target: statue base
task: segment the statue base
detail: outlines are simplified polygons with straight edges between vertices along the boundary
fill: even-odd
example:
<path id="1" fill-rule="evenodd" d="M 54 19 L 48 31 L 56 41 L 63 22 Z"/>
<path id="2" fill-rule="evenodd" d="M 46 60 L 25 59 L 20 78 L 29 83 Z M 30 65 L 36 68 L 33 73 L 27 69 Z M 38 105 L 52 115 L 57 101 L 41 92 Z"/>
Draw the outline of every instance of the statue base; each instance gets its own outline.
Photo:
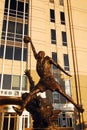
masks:
<path id="1" fill-rule="evenodd" d="M 32 129 L 34 128 L 25 128 L 25 130 L 55 130 L 55 128 L 53 129 L 54 128 L 50 129 L 52 128 L 45 128 L 47 129 L 43 128 L 36 129 L 38 128 L 34 129 L 36 128 Z M 68 127 L 60 127 L 56 128 L 56 130 L 74 130 L 74 128 Z"/>

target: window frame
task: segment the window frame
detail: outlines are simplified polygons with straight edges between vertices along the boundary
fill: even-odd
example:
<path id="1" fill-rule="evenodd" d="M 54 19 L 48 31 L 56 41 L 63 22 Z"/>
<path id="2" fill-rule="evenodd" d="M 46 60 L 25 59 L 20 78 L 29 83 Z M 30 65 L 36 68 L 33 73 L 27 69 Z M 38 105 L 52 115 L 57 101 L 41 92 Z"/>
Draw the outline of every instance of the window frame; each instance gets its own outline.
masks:
<path id="1" fill-rule="evenodd" d="M 60 32 L 62 33 L 62 44 L 63 46 L 67 46 L 67 36 L 65 31 Z"/>
<path id="2" fill-rule="evenodd" d="M 50 9 L 50 22 L 56 23 L 55 22 L 55 10 L 54 9 Z"/>
<path id="3" fill-rule="evenodd" d="M 64 64 L 64 68 L 67 72 L 68 71 L 70 70 L 69 63 L 69 59 L 68 54 L 63 54 Z"/>
<path id="4" fill-rule="evenodd" d="M 56 30 L 55 29 L 51 29 L 51 42 L 52 44 L 56 44 Z"/>
<path id="5" fill-rule="evenodd" d="M 65 25 L 65 13 L 61 11 L 60 14 L 60 18 L 62 26 L 63 25 Z"/>

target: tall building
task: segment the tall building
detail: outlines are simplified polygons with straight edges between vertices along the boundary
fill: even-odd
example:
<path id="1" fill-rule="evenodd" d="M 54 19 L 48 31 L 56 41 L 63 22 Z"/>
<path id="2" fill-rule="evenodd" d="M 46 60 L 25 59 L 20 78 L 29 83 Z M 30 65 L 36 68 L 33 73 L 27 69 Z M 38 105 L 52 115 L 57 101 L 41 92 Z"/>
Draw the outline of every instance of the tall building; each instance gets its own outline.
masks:
<path id="1" fill-rule="evenodd" d="M 87 54 L 86 36 L 87 32 L 87 0 L 79 1 L 81 0 L 21 0 L 1 0 L 0 3 L 0 62 L 0 98 L 7 97 L 19 98 L 22 93 L 29 92 L 29 85 L 26 78 L 24 74 L 25 69 L 30 69 L 32 77 L 36 84 L 39 78 L 36 72 L 36 62 L 33 55 L 30 44 L 25 44 L 23 40 L 24 36 L 29 35 L 32 39 L 33 43 L 37 51 L 44 50 L 46 54 L 53 58 L 57 62 L 64 68 L 64 70 L 71 74 L 72 76 L 71 78 L 66 75 L 55 68 L 55 66 L 52 66 L 52 72 L 55 78 L 55 80 L 59 82 L 66 93 L 73 98 L 76 103 L 82 105 L 85 110 L 83 114 L 77 112 L 73 105 L 69 102 L 57 92 L 52 92 L 48 91 L 42 94 L 43 97 L 47 97 L 49 101 L 53 104 L 54 109 L 61 110 L 61 114 L 58 117 L 57 121 L 59 127 L 72 127 L 76 130 L 87 130 L 87 110 L 86 112 L 87 104 L 86 98 L 87 88 L 86 86 L 87 82 L 87 66 L 86 68 L 87 62 L 86 60 Z M 12 108 L 13 104 L 8 105 L 0 105 L 0 130 L 21 130 L 31 127 L 31 124 L 29 112 L 25 110 L 20 117 L 16 114 Z"/>

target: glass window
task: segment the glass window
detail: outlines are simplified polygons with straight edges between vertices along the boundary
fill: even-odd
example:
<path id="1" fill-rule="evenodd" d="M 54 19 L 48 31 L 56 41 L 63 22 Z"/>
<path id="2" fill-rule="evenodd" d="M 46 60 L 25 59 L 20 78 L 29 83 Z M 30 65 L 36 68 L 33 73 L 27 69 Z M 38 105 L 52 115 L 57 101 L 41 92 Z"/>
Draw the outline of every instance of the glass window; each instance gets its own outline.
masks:
<path id="1" fill-rule="evenodd" d="M 1 88 L 6 89 L 11 89 L 11 75 L 8 75 L 4 74 L 3 77 L 4 78 L 3 81 L 3 87 Z"/>
<path id="2" fill-rule="evenodd" d="M 20 84 L 20 76 L 16 75 L 13 75 L 12 80 L 12 88 L 17 90 L 18 88 L 19 90 Z"/>
<path id="3" fill-rule="evenodd" d="M 65 24 L 65 16 L 64 12 L 60 12 L 60 16 L 61 24 Z"/>
<path id="4" fill-rule="evenodd" d="M 21 34 L 23 33 L 23 24 L 21 23 L 17 23 L 16 28 L 16 33 Z"/>
<path id="5" fill-rule="evenodd" d="M 14 60 L 21 60 L 21 50 L 23 49 L 16 47 L 15 50 Z"/>
<path id="6" fill-rule="evenodd" d="M 25 5 L 25 18 L 29 19 L 28 18 L 28 15 L 29 5 L 27 2 Z"/>
<path id="7" fill-rule="evenodd" d="M 13 47 L 11 46 L 6 46 L 6 52 L 5 59 L 13 59 Z M 15 49 L 14 53 L 15 52 L 14 60 L 21 60 L 21 54 L 22 48 L 15 47 L 14 49 Z M 24 48 L 23 57 L 23 61 L 27 61 L 27 48 Z M 0 48 L 0 58 L 4 57 L 3 56 L 4 50 L 4 45 L 1 45 Z"/>
<path id="8" fill-rule="evenodd" d="M 56 44 L 56 30 L 52 29 L 51 30 L 51 42 L 52 44 Z"/>
<path id="9" fill-rule="evenodd" d="M 54 93 L 53 91 L 53 103 L 60 103 L 60 94 L 59 93 L 55 91 Z"/>
<path id="10" fill-rule="evenodd" d="M 23 76 L 22 79 L 22 90 L 26 90 L 27 86 L 27 81 L 26 76 Z"/>
<path id="11" fill-rule="evenodd" d="M 23 61 L 27 61 L 27 48 L 24 48 L 24 50 Z"/>
<path id="12" fill-rule="evenodd" d="M 71 87 L 70 80 L 65 80 L 65 91 L 67 95 L 71 96 Z"/>
<path id="13" fill-rule="evenodd" d="M 5 0 L 5 9 L 4 14 L 7 15 L 8 11 L 8 6 L 9 0 Z"/>
<path id="14" fill-rule="evenodd" d="M 13 89 L 18 90 L 20 89 L 21 77 L 22 76 L 17 75 L 13 75 L 12 86 Z M 27 88 L 27 81 L 26 76 L 23 76 L 22 79 L 22 90 L 26 90 Z"/>
<path id="15" fill-rule="evenodd" d="M 66 32 L 62 31 L 62 44 L 65 46 L 67 46 L 67 39 Z"/>
<path id="16" fill-rule="evenodd" d="M 59 0 L 59 4 L 62 6 L 64 6 L 64 0 Z"/>
<path id="17" fill-rule="evenodd" d="M 24 25 L 25 26 L 24 33 L 23 31 L 23 23 L 18 23 L 17 21 L 17 24 L 14 20 L 14 22 L 12 21 L 8 21 L 8 27 L 6 23 L 7 20 L 3 20 L 3 24 L 2 35 L 2 39 L 5 39 L 5 37 L 8 39 L 5 40 L 9 40 L 14 41 L 14 40 L 20 42 L 22 42 L 22 36 L 23 34 L 26 35 L 28 34 L 28 23 Z M 28 19 L 29 7 L 29 3 L 27 3 L 22 1 L 16 0 L 5 0 L 5 6 L 4 15 L 9 15 L 13 17 L 17 17 L 21 18 L 21 22 L 23 18 Z M 8 28 L 8 29 L 7 36 L 8 37 L 4 36 L 6 35 L 6 28 Z M 8 8 L 8 5 L 10 5 L 10 8 Z M 25 7 L 25 13 L 24 10 L 24 5 Z M 9 9 L 9 14 L 7 14 L 8 12 Z"/>
<path id="18" fill-rule="evenodd" d="M 24 8 L 24 3 L 23 2 L 19 2 L 18 0 L 18 6 L 17 13 L 17 17 L 22 18 L 23 18 Z"/>
<path id="19" fill-rule="evenodd" d="M 67 71 L 69 71 L 69 63 L 68 54 L 64 54 L 64 69 Z"/>
<path id="20" fill-rule="evenodd" d="M 18 1 L 18 11 L 24 12 L 24 2 L 22 2 Z"/>
<path id="21" fill-rule="evenodd" d="M 2 33 L 2 39 L 5 39 L 6 31 L 6 27 L 7 21 L 5 20 L 3 20 L 3 24 Z"/>
<path id="22" fill-rule="evenodd" d="M 1 45 L 0 48 L 0 58 L 4 57 L 3 56 L 4 50 L 4 45 Z"/>
<path id="23" fill-rule="evenodd" d="M 15 40 L 21 42 L 22 42 L 22 38 L 23 28 L 23 24 L 21 23 L 17 23 L 16 28 L 16 33 Z"/>
<path id="24" fill-rule="evenodd" d="M 57 64 L 57 53 L 53 52 L 52 53 L 52 58 Z M 57 69 L 57 67 L 53 65 L 53 69 Z"/>
<path id="25" fill-rule="evenodd" d="M 16 10 L 16 0 L 10 0 L 10 9 Z"/>
<path id="26" fill-rule="evenodd" d="M 14 33 L 15 29 L 15 22 L 9 21 L 8 24 L 8 32 L 10 32 Z"/>
<path id="27" fill-rule="evenodd" d="M 6 46 L 6 52 L 5 59 L 12 59 L 13 57 L 13 47 L 9 46 Z"/>
<path id="28" fill-rule="evenodd" d="M 9 0 L 5 0 L 5 8 L 8 8 L 8 4 Z"/>
<path id="29" fill-rule="evenodd" d="M 6 31 L 6 27 L 7 21 L 5 20 L 3 20 L 3 31 Z"/>
<path id="30" fill-rule="evenodd" d="M 52 3 L 54 3 L 54 0 L 48 0 Z"/>
<path id="31" fill-rule="evenodd" d="M 16 3 L 17 4 L 16 0 L 12 1 L 14 0 L 11 0 L 10 3 L 10 10 L 9 15 L 15 17 L 16 15 L 16 5 L 17 7 Z"/>
<path id="32" fill-rule="evenodd" d="M 28 24 L 25 24 L 24 35 L 27 35 L 28 33 Z"/>
<path id="33" fill-rule="evenodd" d="M 52 9 L 50 9 L 50 20 L 51 22 L 55 22 L 55 11 Z"/>

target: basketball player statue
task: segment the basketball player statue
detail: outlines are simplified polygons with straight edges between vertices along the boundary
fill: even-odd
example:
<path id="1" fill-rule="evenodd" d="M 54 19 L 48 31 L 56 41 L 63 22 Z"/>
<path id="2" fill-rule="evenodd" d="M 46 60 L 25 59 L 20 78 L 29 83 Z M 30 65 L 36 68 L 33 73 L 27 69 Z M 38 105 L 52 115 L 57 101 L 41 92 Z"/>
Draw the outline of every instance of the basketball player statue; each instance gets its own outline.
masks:
<path id="1" fill-rule="evenodd" d="M 36 70 L 40 78 L 40 79 L 34 88 L 31 90 L 22 106 L 21 107 L 20 109 L 15 107 L 13 107 L 15 111 L 16 111 L 18 115 L 21 115 L 23 111 L 27 104 L 28 103 L 31 101 L 34 96 L 35 95 L 40 92 L 43 92 L 47 90 L 56 91 L 66 98 L 69 101 L 76 107 L 79 112 L 83 112 L 84 110 L 81 106 L 81 105 L 75 103 L 71 97 L 69 96 L 64 92 L 59 84 L 54 78 L 51 72 L 51 65 L 55 65 L 58 69 L 65 73 L 67 76 L 71 76 L 71 75 L 64 71 L 65 70 L 50 57 L 49 56 L 45 56 L 45 52 L 44 51 L 40 51 L 37 53 L 35 49 L 31 39 L 30 37 L 26 36 L 25 38 L 24 36 L 24 41 L 25 43 L 29 43 L 30 42 L 33 53 L 35 58 L 37 62 L 36 66 Z"/>

